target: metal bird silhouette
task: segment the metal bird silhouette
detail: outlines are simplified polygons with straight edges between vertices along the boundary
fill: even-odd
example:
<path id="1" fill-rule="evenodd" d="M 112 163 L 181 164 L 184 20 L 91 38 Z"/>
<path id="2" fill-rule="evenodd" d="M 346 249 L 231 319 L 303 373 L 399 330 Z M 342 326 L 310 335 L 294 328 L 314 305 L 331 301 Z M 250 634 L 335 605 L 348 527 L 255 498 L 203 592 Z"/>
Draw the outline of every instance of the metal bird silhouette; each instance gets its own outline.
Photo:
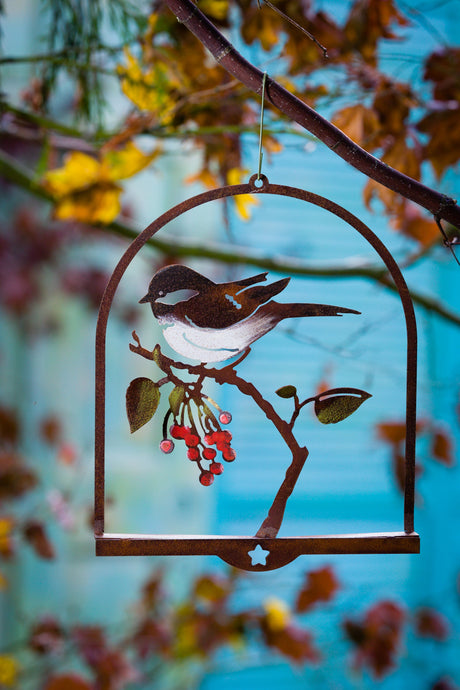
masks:
<path id="1" fill-rule="evenodd" d="M 340 316 L 345 313 L 360 314 L 357 310 L 329 305 L 302 303 L 279 303 L 271 299 L 286 287 L 291 278 L 285 278 L 269 284 L 256 285 L 266 280 L 267 272 L 234 282 L 217 283 L 184 265 L 169 265 L 156 272 L 151 280 L 147 294 L 139 302 L 150 303 L 154 316 L 164 328 L 164 336 L 169 345 L 180 355 L 204 363 L 218 362 L 232 358 L 248 349 L 251 344 L 274 328 L 282 319 L 318 316 Z M 189 290 L 196 294 L 175 304 L 166 304 L 160 300 L 180 290 Z"/>

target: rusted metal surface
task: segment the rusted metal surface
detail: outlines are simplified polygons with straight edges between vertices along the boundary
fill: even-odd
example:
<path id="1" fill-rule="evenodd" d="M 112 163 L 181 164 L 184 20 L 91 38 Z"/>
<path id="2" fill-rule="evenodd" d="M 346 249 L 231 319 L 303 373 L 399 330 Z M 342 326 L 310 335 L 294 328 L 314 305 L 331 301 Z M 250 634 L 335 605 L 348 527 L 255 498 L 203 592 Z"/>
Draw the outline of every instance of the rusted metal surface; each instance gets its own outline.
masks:
<path id="1" fill-rule="evenodd" d="M 420 547 L 419 535 L 400 532 L 333 535 L 288 538 L 260 539 L 255 537 L 221 536 L 210 535 L 201 537 L 171 536 L 165 537 L 150 535 L 107 534 L 96 539 L 96 554 L 100 556 L 185 555 L 214 555 L 219 557 L 231 566 L 250 571 L 263 571 L 276 569 L 288 564 L 299 556 L 309 554 L 325 555 L 332 554 L 419 553 Z"/>
<path id="2" fill-rule="evenodd" d="M 407 286 L 399 268 L 386 247 L 368 227 L 352 214 L 328 199 L 294 187 L 270 184 L 265 176 L 253 175 L 247 184 L 224 187 L 202 193 L 179 204 L 162 215 L 146 228 L 127 249 L 112 274 L 101 302 L 96 335 L 96 419 L 95 442 L 95 530 L 97 555 L 147 555 L 214 554 L 236 567 L 251 570 L 265 570 L 280 567 L 303 553 L 415 553 L 419 551 L 419 537 L 414 532 L 415 450 L 417 338 L 414 310 Z M 266 538 L 276 533 L 262 526 L 255 537 L 226 537 L 206 536 L 200 537 L 144 535 L 112 535 L 104 533 L 105 471 L 105 359 L 107 322 L 113 299 L 120 281 L 130 263 L 149 239 L 170 222 L 189 210 L 215 200 L 242 194 L 270 194 L 295 198 L 320 207 L 339 217 L 366 239 L 383 261 L 394 282 L 400 297 L 405 317 L 407 341 L 405 480 L 405 491 L 403 525 L 404 532 L 377 534 L 284 538 Z M 228 366 L 214 372 L 232 371 L 231 382 L 247 394 L 246 388 L 251 385 L 236 376 L 233 369 Z M 148 358 L 154 355 L 141 347 L 137 338 L 137 345 L 131 345 L 131 350 Z M 301 468 L 309 451 L 297 463 Z M 268 553 L 264 556 L 257 553 L 259 549 Z M 248 554 L 256 548 L 255 556 Z M 250 559 L 265 560 L 259 563 Z"/>

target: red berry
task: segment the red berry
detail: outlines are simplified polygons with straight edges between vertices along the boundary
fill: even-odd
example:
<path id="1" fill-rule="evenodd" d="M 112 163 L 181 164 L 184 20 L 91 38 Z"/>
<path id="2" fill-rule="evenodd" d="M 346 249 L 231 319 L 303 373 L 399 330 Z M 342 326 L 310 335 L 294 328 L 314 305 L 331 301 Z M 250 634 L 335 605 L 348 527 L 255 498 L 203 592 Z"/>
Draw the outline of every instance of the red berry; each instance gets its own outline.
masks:
<path id="1" fill-rule="evenodd" d="M 189 432 L 190 434 L 190 429 L 189 427 L 177 424 L 173 424 L 170 428 L 170 432 L 172 437 L 176 439 L 184 438 Z"/>
<path id="2" fill-rule="evenodd" d="M 222 411 L 219 416 L 219 420 L 221 424 L 225 425 L 229 424 L 232 420 L 232 416 L 230 412 L 226 411 Z"/>
<path id="3" fill-rule="evenodd" d="M 224 469 L 223 465 L 221 463 L 215 462 L 209 466 L 209 469 L 213 475 L 219 475 L 223 473 Z"/>
<path id="4" fill-rule="evenodd" d="M 205 448 L 202 454 L 204 459 L 208 460 L 212 460 L 215 458 L 216 454 L 216 450 L 215 450 L 212 448 Z"/>
<path id="5" fill-rule="evenodd" d="M 222 452 L 228 449 L 229 447 L 229 442 L 223 441 L 218 441 L 216 444 L 217 451 L 218 450 Z"/>
<path id="6" fill-rule="evenodd" d="M 215 442 L 215 432 L 208 434 L 205 435 L 204 439 L 206 444 L 211 445 L 213 445 Z"/>
<path id="7" fill-rule="evenodd" d="M 232 435 L 228 430 L 224 430 L 222 431 L 214 432 L 213 437 L 214 435 L 214 442 L 226 443 L 228 444 L 232 439 Z"/>
<path id="8" fill-rule="evenodd" d="M 185 441 L 186 445 L 190 448 L 192 447 L 196 447 L 200 441 L 200 439 L 196 434 L 188 433 L 185 437 Z"/>
<path id="9" fill-rule="evenodd" d="M 192 447 L 187 450 L 187 456 L 191 461 L 195 461 L 199 459 L 200 455 L 199 451 L 196 447 Z"/>
<path id="10" fill-rule="evenodd" d="M 213 483 L 214 479 L 214 475 L 210 472 L 209 471 L 205 471 L 203 472 L 202 472 L 199 478 L 200 483 L 205 486 L 209 486 Z"/>
<path id="11" fill-rule="evenodd" d="M 223 459 L 228 462 L 232 462 L 236 457 L 236 453 L 234 449 L 229 447 L 224 450 L 223 449 L 222 455 Z"/>
<path id="12" fill-rule="evenodd" d="M 172 452 L 174 448 L 174 443 L 172 440 L 168 439 L 164 439 L 160 442 L 159 446 L 162 452 L 168 454 Z"/>

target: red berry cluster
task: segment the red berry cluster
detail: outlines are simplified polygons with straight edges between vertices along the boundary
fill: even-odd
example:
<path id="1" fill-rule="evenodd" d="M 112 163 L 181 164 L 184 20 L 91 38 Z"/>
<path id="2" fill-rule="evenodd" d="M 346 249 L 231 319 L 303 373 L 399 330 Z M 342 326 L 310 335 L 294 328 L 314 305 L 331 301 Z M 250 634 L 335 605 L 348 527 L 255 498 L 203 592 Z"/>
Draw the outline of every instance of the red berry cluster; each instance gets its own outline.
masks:
<path id="1" fill-rule="evenodd" d="M 170 434 L 173 439 L 184 440 L 187 450 L 187 456 L 191 461 L 196 462 L 200 470 L 199 482 L 206 487 L 213 483 L 215 475 L 223 474 L 224 466 L 215 460 L 218 451 L 222 452 L 222 458 L 229 463 L 236 458 L 236 452 L 230 445 L 232 437 L 230 432 L 219 429 L 205 434 L 203 441 L 195 428 L 175 422 L 170 428 Z M 160 444 L 160 449 L 165 453 L 170 453 L 174 448 L 174 442 L 168 438 L 164 438 Z M 231 422 L 231 414 L 226 412 L 221 414 L 219 418 L 222 424 Z M 203 461 L 209 463 L 207 469 L 203 465 Z M 212 448 L 215 444 L 216 449 Z"/>

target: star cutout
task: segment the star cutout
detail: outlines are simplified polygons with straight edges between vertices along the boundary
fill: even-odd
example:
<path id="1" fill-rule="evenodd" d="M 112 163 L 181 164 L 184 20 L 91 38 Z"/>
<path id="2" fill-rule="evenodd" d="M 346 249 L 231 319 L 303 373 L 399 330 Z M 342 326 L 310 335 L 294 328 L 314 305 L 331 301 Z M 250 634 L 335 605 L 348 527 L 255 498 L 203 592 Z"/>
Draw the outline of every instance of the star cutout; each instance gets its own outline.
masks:
<path id="1" fill-rule="evenodd" d="M 266 559 L 270 552 L 262 548 L 259 543 L 254 550 L 248 552 L 248 554 L 251 558 L 251 565 L 266 565 Z"/>

